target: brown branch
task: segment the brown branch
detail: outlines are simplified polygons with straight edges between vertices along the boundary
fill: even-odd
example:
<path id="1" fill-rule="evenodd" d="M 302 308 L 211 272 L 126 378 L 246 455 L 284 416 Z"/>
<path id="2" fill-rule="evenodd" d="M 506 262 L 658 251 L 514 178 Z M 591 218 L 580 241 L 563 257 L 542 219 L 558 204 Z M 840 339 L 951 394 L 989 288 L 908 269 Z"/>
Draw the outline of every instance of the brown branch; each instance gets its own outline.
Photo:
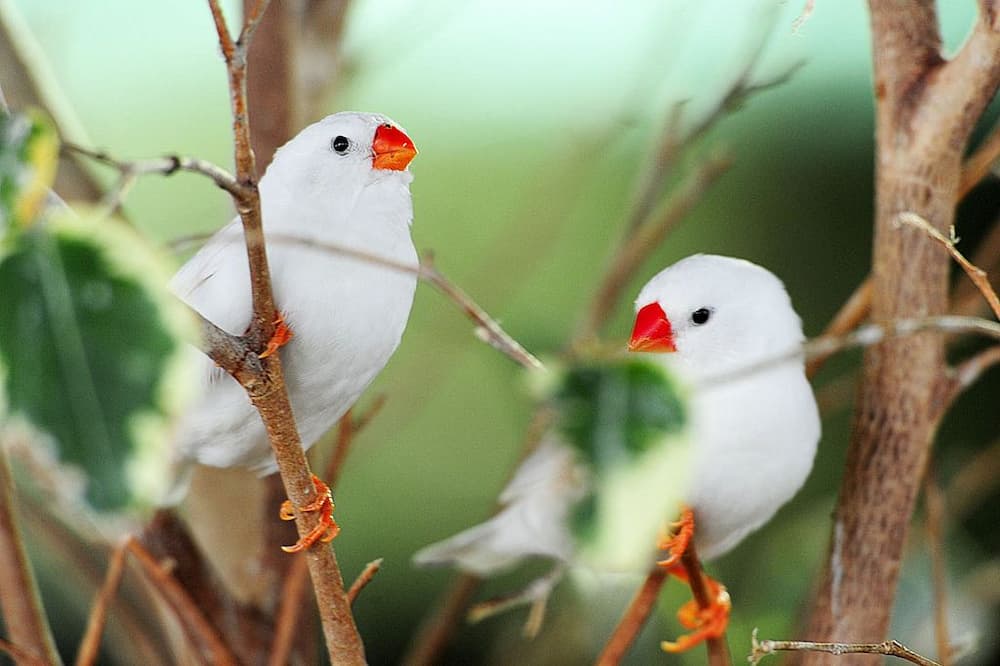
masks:
<path id="1" fill-rule="evenodd" d="M 151 580 L 153 586 L 172 609 L 187 634 L 194 644 L 211 656 L 211 663 L 236 665 L 238 661 L 233 653 L 214 627 L 210 624 L 196 604 L 174 577 L 156 559 L 144 546 L 132 537 L 128 537 L 125 543 L 126 550 L 133 555 L 143 571 Z"/>
<path id="2" fill-rule="evenodd" d="M 656 566 L 651 570 L 631 600 L 618 624 L 606 643 L 595 663 L 599 666 L 614 666 L 620 663 L 631 647 L 655 606 L 660 591 L 668 577 L 665 567 Z"/>
<path id="3" fill-rule="evenodd" d="M 37 656 L 32 652 L 26 651 L 15 644 L 0 638 L 0 652 L 5 652 L 19 664 L 34 666 L 45 666 L 50 663 L 55 662 L 47 662 Z"/>
<path id="4" fill-rule="evenodd" d="M 994 221 L 991 228 L 986 235 L 978 244 L 972 256 L 972 263 L 988 270 L 995 270 L 1000 262 L 1000 217 Z M 979 312 L 981 299 L 979 291 L 971 281 L 960 280 L 955 284 L 951 294 L 952 310 L 955 314 L 975 314 Z"/>
<path id="5" fill-rule="evenodd" d="M 274 638 L 268 663 L 274 666 L 287 663 L 291 651 L 300 613 L 306 602 L 303 596 L 306 590 L 305 581 L 308 570 L 303 558 L 297 558 L 287 572 L 280 596 L 281 600 L 275 625 Z M 352 407 L 341 418 L 337 424 L 335 449 L 326 466 L 324 473 L 324 478 L 330 487 L 336 487 L 354 439 L 374 418 L 381 410 L 387 400 L 383 394 L 376 397 L 364 413 L 359 418 L 354 418 Z M 347 599 L 352 602 L 349 590 Z"/>
<path id="6" fill-rule="evenodd" d="M 715 600 L 711 598 L 702 573 L 702 568 L 692 541 L 682 556 L 681 562 L 688 576 L 690 589 L 700 609 L 708 609 Z M 706 646 L 709 666 L 731 666 L 731 661 L 725 636 L 706 639 Z"/>
<path id="7" fill-rule="evenodd" d="M 846 334 L 854 330 L 869 316 L 871 309 L 872 287 L 872 281 L 869 275 L 852 293 L 834 316 L 823 332 L 823 336 L 837 336 Z M 806 363 L 806 375 L 812 379 L 824 365 L 829 356 L 814 356 Z"/>
<path id="8" fill-rule="evenodd" d="M 932 588 L 933 592 L 935 636 L 939 660 L 942 666 L 950 666 L 952 662 L 947 616 L 947 574 L 944 547 L 944 496 L 936 480 L 933 466 L 929 464 L 924 485 L 925 507 L 926 512 L 925 531 L 932 568 Z"/>
<path id="9" fill-rule="evenodd" d="M 430 666 L 439 662 L 439 656 L 450 642 L 465 616 L 465 611 L 482 582 L 482 578 L 471 574 L 462 573 L 455 577 L 447 591 L 441 595 L 432 612 L 427 615 L 413 638 L 401 663 L 405 666 Z"/>
<path id="10" fill-rule="evenodd" d="M 693 171 L 652 214 L 649 221 L 641 226 L 623 242 L 616 253 L 597 290 L 575 339 L 584 341 L 593 338 L 607 320 L 638 267 L 657 249 L 667 235 L 702 199 L 706 190 L 732 165 L 729 158 L 716 156 L 697 166 Z"/>
<path id="11" fill-rule="evenodd" d="M 750 662 L 755 665 L 765 656 L 777 651 L 804 651 L 823 652 L 833 655 L 856 654 L 877 654 L 896 657 L 921 666 L 941 666 L 941 665 L 912 651 L 897 641 L 893 640 L 872 644 L 826 642 L 757 640 L 757 630 L 755 629 L 752 636 L 752 652 L 749 658 Z"/>
<path id="12" fill-rule="evenodd" d="M 247 54 L 253 33 L 268 5 L 267 0 L 262 0 L 246 18 L 238 42 L 233 43 L 217 0 L 208 1 L 227 67 L 233 123 L 234 155 L 237 182 L 242 186 L 243 195 L 233 197 L 243 225 L 250 275 L 253 315 L 246 339 L 251 349 L 260 351 L 273 334 L 276 316 L 262 225 L 260 198 L 257 191 L 255 158 L 251 147 L 246 88 Z M 263 359 L 264 373 L 251 382 L 241 381 L 263 422 L 272 446 L 286 492 L 294 507 L 309 505 L 315 497 L 312 475 L 302 447 L 286 390 L 280 356 L 275 354 Z M 364 649 L 348 603 L 339 566 L 332 546 L 320 545 L 304 553 L 312 579 L 329 656 L 334 663 L 364 664 Z M 315 513 L 296 510 L 296 526 L 301 536 L 309 533 L 320 518 Z"/>
<path id="13" fill-rule="evenodd" d="M 113 552 L 108 567 L 105 579 L 94 602 L 85 632 L 80 644 L 75 661 L 76 666 L 88 666 L 95 663 L 99 652 L 100 644 L 110 607 L 117 592 L 124 570 L 125 558 L 127 551 L 127 544 L 123 542 Z"/>
<path id="14" fill-rule="evenodd" d="M 961 254 L 956 247 L 957 240 L 954 235 L 954 228 L 950 230 L 951 238 L 947 237 L 932 226 L 923 217 L 911 212 L 902 212 L 897 217 L 897 225 L 910 225 L 918 228 L 944 247 L 966 273 L 989 304 L 995 316 L 1000 320 L 1000 300 L 990 284 L 985 271 L 974 265 Z"/>
<path id="15" fill-rule="evenodd" d="M 348 590 L 347 595 L 349 601 L 352 605 L 363 588 L 368 585 L 379 571 L 383 562 L 383 558 L 379 558 L 368 563 L 352 584 Z"/>
<path id="16" fill-rule="evenodd" d="M 71 142 L 62 141 L 61 148 L 64 152 L 78 154 L 117 170 L 122 177 L 130 179 L 147 174 L 156 174 L 169 176 L 181 171 L 200 174 L 209 178 L 219 187 L 235 198 L 246 196 L 246 191 L 237 181 L 234 176 L 216 165 L 200 159 L 176 155 L 170 155 L 159 158 L 131 161 L 116 159 L 103 151 L 87 148 Z M 122 195 L 116 197 L 121 200 Z"/>
<path id="17" fill-rule="evenodd" d="M 0 449 L 0 608 L 3 614 L 3 623 L 16 650 L 30 654 L 33 660 L 54 665 L 60 663 L 29 560 L 24 545 L 14 509 L 14 485 L 5 450 Z"/>
<path id="18" fill-rule="evenodd" d="M 1000 345 L 993 345 L 967 359 L 954 368 L 949 369 L 947 380 L 942 392 L 942 404 L 946 406 L 951 404 L 963 391 L 976 382 L 983 373 L 1000 363 Z"/>
<path id="19" fill-rule="evenodd" d="M 964 198 L 991 170 L 994 164 L 1000 156 L 1000 123 L 997 123 L 991 130 L 988 136 L 981 142 L 977 148 L 965 161 L 963 165 L 959 187 L 959 200 Z"/>
<path id="20" fill-rule="evenodd" d="M 970 36 L 951 62 L 943 59 L 934 0 L 916 0 L 903 6 L 881 0 L 869 0 L 876 106 L 876 199 L 874 227 L 872 321 L 880 322 L 942 315 L 948 310 L 949 260 L 923 232 L 895 228 L 900 211 L 916 213 L 942 234 L 953 225 L 964 146 L 975 124 L 1000 82 L 1000 38 L 993 3 L 984 1 Z M 841 636 L 872 645 L 886 638 L 906 539 L 933 439 L 944 412 L 938 408 L 942 389 L 949 381 L 942 336 L 917 335 L 868 348 L 865 355 L 864 372 L 828 554 L 804 634 L 827 640 Z M 833 657 L 811 656 L 808 663 L 834 664 Z M 800 654 L 791 663 L 803 663 Z"/>

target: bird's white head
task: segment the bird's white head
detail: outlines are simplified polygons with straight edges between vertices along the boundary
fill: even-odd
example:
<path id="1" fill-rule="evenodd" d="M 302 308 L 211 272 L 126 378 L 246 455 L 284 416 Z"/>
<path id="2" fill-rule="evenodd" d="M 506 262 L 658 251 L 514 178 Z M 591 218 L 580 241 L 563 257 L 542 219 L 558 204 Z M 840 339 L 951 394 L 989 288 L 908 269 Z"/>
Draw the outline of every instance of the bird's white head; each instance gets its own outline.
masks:
<path id="1" fill-rule="evenodd" d="M 705 376 L 746 366 L 755 362 L 793 349 L 803 341 L 801 321 L 795 312 L 782 282 L 769 271 L 748 261 L 716 255 L 699 254 L 688 257 L 661 271 L 644 286 L 635 302 L 637 314 L 629 346 L 630 351 L 676 352 L 673 359 L 696 376 Z"/>
<path id="2" fill-rule="evenodd" d="M 357 190 L 374 181 L 389 178 L 401 179 L 407 185 L 413 177 L 407 168 L 417 151 L 411 139 L 399 125 L 382 115 L 370 113 L 341 112 L 329 116 L 305 128 L 277 151 L 262 180 L 262 188 L 271 180 L 281 181 L 285 185 L 293 183 L 298 187 L 330 191 Z"/>

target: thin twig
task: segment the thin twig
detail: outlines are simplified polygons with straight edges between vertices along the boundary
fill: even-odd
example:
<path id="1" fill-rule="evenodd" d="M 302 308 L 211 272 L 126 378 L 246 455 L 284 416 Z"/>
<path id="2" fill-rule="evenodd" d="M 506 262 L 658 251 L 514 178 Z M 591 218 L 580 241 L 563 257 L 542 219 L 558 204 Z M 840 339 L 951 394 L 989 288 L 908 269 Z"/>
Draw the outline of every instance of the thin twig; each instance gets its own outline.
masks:
<path id="1" fill-rule="evenodd" d="M 424 253 L 422 261 L 416 266 L 338 244 L 277 233 L 268 235 L 268 242 L 294 244 L 354 258 L 402 272 L 413 274 L 432 286 L 454 303 L 476 326 L 476 334 L 478 338 L 523 367 L 530 370 L 542 369 L 543 364 L 503 329 L 497 321 L 492 317 L 460 287 L 450 280 L 436 268 L 429 253 Z M 204 239 L 207 235 L 199 234 L 176 239 L 170 246 L 176 247 Z"/>
<path id="2" fill-rule="evenodd" d="M 871 310 L 872 288 L 872 279 L 869 275 L 852 293 L 834 316 L 824 331 L 823 336 L 837 336 L 846 334 L 856 329 L 869 315 Z M 806 375 L 810 378 L 814 377 L 826 362 L 828 356 L 815 356 L 806 363 Z"/>
<path id="3" fill-rule="evenodd" d="M 991 130 L 988 136 L 981 142 L 973 153 L 967 158 L 963 164 L 958 192 L 958 200 L 963 199 L 992 169 L 994 164 L 1000 156 L 1000 123 L 997 123 Z"/>
<path id="4" fill-rule="evenodd" d="M 462 573 L 456 576 L 446 592 L 441 595 L 433 610 L 426 616 L 410 644 L 402 662 L 403 666 L 430 666 L 438 662 L 441 653 L 449 643 L 465 615 L 465 611 L 482 582 L 482 578 L 468 573 Z"/>
<path id="5" fill-rule="evenodd" d="M 965 390 L 976 382 L 984 372 L 1000 363 L 1000 345 L 993 345 L 967 359 L 955 367 L 948 370 L 947 383 L 944 392 L 943 400 L 944 404 L 949 404 Z"/>
<path id="6" fill-rule="evenodd" d="M 368 585 L 379 571 L 383 562 L 383 558 L 379 558 L 368 563 L 347 591 L 347 596 L 349 601 L 352 605 L 363 588 Z"/>
<path id="7" fill-rule="evenodd" d="M 947 615 L 947 576 L 944 546 L 944 516 L 945 510 L 943 494 L 937 482 L 933 465 L 928 465 L 925 477 L 924 491 L 926 512 L 925 529 L 932 569 L 932 584 L 934 604 L 934 615 L 935 637 L 937 645 L 938 657 L 942 666 L 950 666 L 952 662 Z"/>
<path id="8" fill-rule="evenodd" d="M 732 162 L 728 157 L 716 156 L 697 166 L 693 171 L 652 214 L 649 222 L 644 224 L 625 240 L 616 253 L 597 290 L 575 339 L 584 341 L 594 337 L 607 320 L 639 266 L 657 249 L 667 235 L 703 198 L 704 194 L 719 177 L 728 170 Z"/>
<path id="9" fill-rule="evenodd" d="M 869 644 L 825 642 L 758 640 L 756 628 L 752 635 L 752 652 L 749 658 L 750 663 L 756 665 L 765 656 L 777 651 L 814 651 L 837 655 L 862 653 L 867 654 L 877 654 L 896 657 L 921 666 L 942 666 L 937 662 L 926 658 L 912 651 L 897 641 L 893 640 Z"/>
<path id="10" fill-rule="evenodd" d="M 105 579 L 93 604 L 86 629 L 78 650 L 75 662 L 76 666 L 88 666 L 95 663 L 98 656 L 101 640 L 111 604 L 117 592 L 124 570 L 125 558 L 127 551 L 127 544 L 123 542 L 112 552 Z"/>
<path id="11" fill-rule="evenodd" d="M 3 613 L 3 621 L 11 641 L 21 651 L 31 654 L 35 660 L 45 663 L 56 664 L 60 663 L 51 632 L 41 601 L 32 569 L 25 548 L 14 510 L 14 485 L 5 451 L 0 447 L 0 609 Z"/>
<path id="12" fill-rule="evenodd" d="M 0 652 L 5 652 L 11 657 L 20 665 L 43 666 L 48 666 L 49 663 L 30 652 L 21 648 L 15 644 L 0 637 Z"/>
<path id="13" fill-rule="evenodd" d="M 969 262 L 956 247 L 957 239 L 954 234 L 954 229 L 951 230 L 951 238 L 946 237 L 921 216 L 911 212 L 907 211 L 899 214 L 896 219 L 897 226 L 907 224 L 917 228 L 945 247 L 954 260 L 958 263 L 977 287 L 989 304 L 995 316 L 1000 320 L 1000 299 L 988 280 L 986 272 Z"/>
<path id="14" fill-rule="evenodd" d="M 125 544 L 126 550 L 133 555 L 143 571 L 151 580 L 153 586 L 173 610 L 185 631 L 194 643 L 209 653 L 211 663 L 236 665 L 237 659 L 216 629 L 212 626 L 192 599 L 177 581 L 142 544 L 132 537 L 127 537 Z"/>
<path id="15" fill-rule="evenodd" d="M 661 589 L 668 577 L 666 568 L 657 566 L 651 570 L 627 607 L 616 628 L 610 636 L 596 662 L 596 666 L 615 666 L 620 663 L 631 647 L 653 609 Z"/>
<path id="16" fill-rule="evenodd" d="M 212 163 L 201 159 L 177 155 L 169 155 L 158 158 L 131 161 L 116 159 L 104 151 L 84 147 L 74 143 L 64 141 L 61 145 L 63 151 L 81 155 L 118 171 L 122 178 L 133 179 L 142 175 L 155 174 L 169 176 L 181 171 L 195 173 L 208 177 L 219 187 L 234 197 L 245 197 L 245 191 L 232 174 Z"/>

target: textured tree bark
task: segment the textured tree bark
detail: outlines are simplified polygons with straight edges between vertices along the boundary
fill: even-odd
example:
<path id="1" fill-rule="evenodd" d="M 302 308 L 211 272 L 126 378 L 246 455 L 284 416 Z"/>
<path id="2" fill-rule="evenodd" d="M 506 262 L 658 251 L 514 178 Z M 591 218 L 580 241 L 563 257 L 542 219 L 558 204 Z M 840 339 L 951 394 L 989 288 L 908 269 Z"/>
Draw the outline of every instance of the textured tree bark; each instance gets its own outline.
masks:
<path id="1" fill-rule="evenodd" d="M 942 314 L 947 311 L 949 258 L 924 232 L 897 224 L 897 216 L 904 211 L 916 213 L 947 235 L 954 219 L 963 150 L 977 119 L 995 92 L 1000 71 L 1000 40 L 995 3 L 983 0 L 973 33 L 956 57 L 946 63 L 941 54 L 941 41 L 933 1 L 870 0 L 876 106 L 876 212 L 874 242 L 872 318 L 877 321 Z M 923 477 L 932 440 L 946 407 L 942 396 L 947 378 L 942 339 L 934 333 L 895 340 L 869 350 L 864 358 L 864 379 L 858 400 L 844 478 L 835 514 L 831 549 L 805 635 L 809 640 L 879 642 L 886 638 L 908 526 Z M 829 664 L 870 664 L 880 659 L 869 655 L 821 655 L 800 653 L 792 657 L 792 663 Z"/>

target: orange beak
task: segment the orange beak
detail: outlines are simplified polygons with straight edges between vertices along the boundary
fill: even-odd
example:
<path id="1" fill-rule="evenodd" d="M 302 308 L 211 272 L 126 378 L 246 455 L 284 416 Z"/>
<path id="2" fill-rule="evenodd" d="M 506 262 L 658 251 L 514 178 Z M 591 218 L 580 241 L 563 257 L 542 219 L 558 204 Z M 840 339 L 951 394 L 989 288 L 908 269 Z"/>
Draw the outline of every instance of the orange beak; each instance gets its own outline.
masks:
<path id="1" fill-rule="evenodd" d="M 372 145 L 373 155 L 373 165 L 374 169 L 394 170 L 401 171 L 405 169 L 417 153 L 412 141 L 403 131 L 389 124 L 383 124 L 377 128 Z"/>
<path id="2" fill-rule="evenodd" d="M 637 314 L 631 338 L 628 345 L 629 352 L 676 352 L 673 336 L 672 327 L 659 303 L 653 302 L 641 308 Z"/>

